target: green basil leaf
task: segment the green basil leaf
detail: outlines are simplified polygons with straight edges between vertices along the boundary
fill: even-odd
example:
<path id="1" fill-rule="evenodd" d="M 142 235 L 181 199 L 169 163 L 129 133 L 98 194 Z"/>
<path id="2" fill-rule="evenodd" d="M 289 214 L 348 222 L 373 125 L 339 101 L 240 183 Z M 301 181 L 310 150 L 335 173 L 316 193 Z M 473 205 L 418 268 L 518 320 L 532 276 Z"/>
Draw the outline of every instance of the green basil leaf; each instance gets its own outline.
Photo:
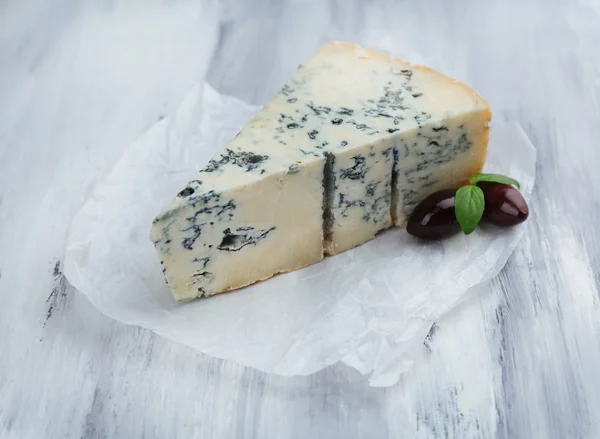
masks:
<path id="1" fill-rule="evenodd" d="M 520 183 L 515 179 L 505 176 L 501 174 L 495 174 L 477 173 L 468 180 L 472 185 L 476 185 L 479 182 L 491 182 L 503 184 L 513 185 L 520 189 Z"/>
<path id="2" fill-rule="evenodd" d="M 482 217 L 484 211 L 485 203 L 483 190 L 477 186 L 473 185 L 467 185 L 458 189 L 455 196 L 455 215 L 464 233 L 468 235 L 474 231 Z"/>

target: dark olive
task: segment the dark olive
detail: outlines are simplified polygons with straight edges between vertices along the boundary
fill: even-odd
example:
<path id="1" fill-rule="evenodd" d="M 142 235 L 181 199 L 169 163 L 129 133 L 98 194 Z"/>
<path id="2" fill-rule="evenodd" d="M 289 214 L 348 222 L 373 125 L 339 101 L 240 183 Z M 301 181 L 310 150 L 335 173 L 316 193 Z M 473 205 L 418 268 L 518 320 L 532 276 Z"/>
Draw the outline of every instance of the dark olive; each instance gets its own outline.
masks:
<path id="1" fill-rule="evenodd" d="M 458 233 L 461 229 L 455 215 L 454 206 L 454 200 L 456 189 L 446 189 L 434 193 L 428 196 L 417 205 L 409 219 L 407 226 L 407 232 L 412 235 L 424 239 L 441 239 Z"/>
<path id="2" fill-rule="evenodd" d="M 511 185 L 487 182 L 479 182 L 478 184 L 484 192 L 485 200 L 485 208 L 483 217 L 488 220 L 499 225 L 506 226 L 513 226 L 521 223 L 527 219 L 529 212 L 528 206 L 524 198 L 517 188 Z"/>

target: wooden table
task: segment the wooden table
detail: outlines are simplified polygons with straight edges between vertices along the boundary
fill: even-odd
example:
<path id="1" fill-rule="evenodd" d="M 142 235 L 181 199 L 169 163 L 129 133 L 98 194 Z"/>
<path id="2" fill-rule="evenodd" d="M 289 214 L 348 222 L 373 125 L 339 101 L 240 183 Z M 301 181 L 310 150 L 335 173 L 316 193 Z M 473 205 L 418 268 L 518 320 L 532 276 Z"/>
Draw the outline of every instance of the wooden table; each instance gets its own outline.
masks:
<path id="1" fill-rule="evenodd" d="M 386 1 L 336 0 L 295 1 L 241 0 L 192 2 L 64 1 L 51 2 L 16 1 L 0 4 L 0 438 L 388 438 L 600 438 L 600 310 L 599 306 L 600 132 L 600 7 L 597 1 L 521 0 Z M 416 366 L 396 386 L 385 389 L 369 387 L 364 377 L 347 367 L 335 366 L 308 377 L 287 378 L 271 375 L 206 356 L 140 328 L 125 326 L 102 315 L 63 277 L 61 265 L 70 220 L 125 148 L 159 119 L 173 110 L 190 87 L 205 78 L 216 89 L 254 103 L 264 103 L 304 59 L 327 39 L 370 41 L 469 82 L 493 103 L 495 120 L 518 120 L 539 150 L 538 178 L 525 238 L 491 288 L 439 321 L 425 343 Z"/>

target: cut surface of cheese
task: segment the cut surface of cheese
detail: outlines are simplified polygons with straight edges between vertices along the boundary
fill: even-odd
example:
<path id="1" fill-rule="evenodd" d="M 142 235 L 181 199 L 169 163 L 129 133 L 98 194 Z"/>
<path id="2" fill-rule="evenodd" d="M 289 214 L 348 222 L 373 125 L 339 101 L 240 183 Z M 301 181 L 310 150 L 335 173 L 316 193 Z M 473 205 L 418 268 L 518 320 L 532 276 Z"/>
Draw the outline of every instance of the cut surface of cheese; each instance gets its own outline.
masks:
<path id="1" fill-rule="evenodd" d="M 334 255 L 357 246 L 373 238 L 376 233 L 393 225 L 404 226 L 412 210 L 420 200 L 441 188 L 456 187 L 480 170 L 485 160 L 491 115 L 488 102 L 468 86 L 427 68 L 349 43 L 330 42 L 302 66 L 274 98 L 226 145 L 153 222 L 151 236 L 159 255 L 167 281 L 177 300 L 189 300 L 242 287 L 282 272 L 295 270 L 320 261 L 325 254 Z"/>

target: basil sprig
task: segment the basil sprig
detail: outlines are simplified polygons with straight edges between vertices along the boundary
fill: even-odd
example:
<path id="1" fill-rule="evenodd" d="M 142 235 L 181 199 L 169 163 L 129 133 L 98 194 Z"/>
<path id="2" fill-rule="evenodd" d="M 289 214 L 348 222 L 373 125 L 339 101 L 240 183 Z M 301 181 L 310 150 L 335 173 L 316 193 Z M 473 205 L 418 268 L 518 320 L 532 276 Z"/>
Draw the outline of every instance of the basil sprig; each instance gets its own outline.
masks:
<path id="1" fill-rule="evenodd" d="M 480 187 L 473 185 L 467 185 L 458 189 L 455 195 L 455 215 L 464 233 L 467 235 L 471 234 L 476 228 L 482 217 L 485 208 L 484 193 Z"/>
<path id="2" fill-rule="evenodd" d="M 485 207 L 485 199 L 483 190 L 477 186 L 477 182 L 489 182 L 513 185 L 520 189 L 520 185 L 518 181 L 509 177 L 499 174 L 493 174 L 477 173 L 469 179 L 469 184 L 458 189 L 455 195 L 455 215 L 464 233 L 468 235 L 474 231 L 479 223 L 483 215 Z"/>
<path id="3" fill-rule="evenodd" d="M 510 185 L 513 185 L 520 189 L 520 183 L 516 180 L 512 178 L 505 176 L 501 174 L 493 174 L 477 173 L 469 179 L 470 184 L 475 185 L 479 182 L 491 182 Z"/>

